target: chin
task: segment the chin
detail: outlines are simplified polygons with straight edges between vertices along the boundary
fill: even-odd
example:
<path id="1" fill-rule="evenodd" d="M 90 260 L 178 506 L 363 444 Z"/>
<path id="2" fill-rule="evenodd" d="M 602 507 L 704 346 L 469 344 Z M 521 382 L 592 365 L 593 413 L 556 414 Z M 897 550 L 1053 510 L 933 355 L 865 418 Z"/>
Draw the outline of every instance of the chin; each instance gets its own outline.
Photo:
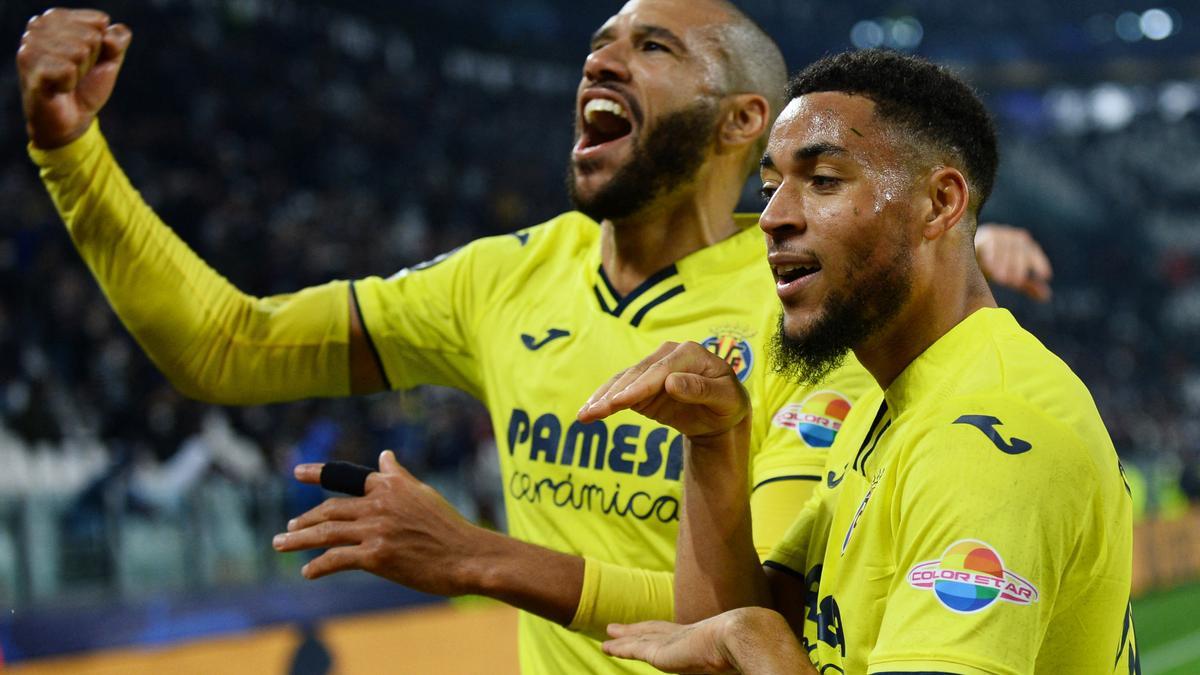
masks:
<path id="1" fill-rule="evenodd" d="M 811 331 L 814 326 L 818 324 L 822 314 L 820 308 L 800 308 L 783 306 L 783 332 L 788 338 L 796 340 L 803 340 Z"/>

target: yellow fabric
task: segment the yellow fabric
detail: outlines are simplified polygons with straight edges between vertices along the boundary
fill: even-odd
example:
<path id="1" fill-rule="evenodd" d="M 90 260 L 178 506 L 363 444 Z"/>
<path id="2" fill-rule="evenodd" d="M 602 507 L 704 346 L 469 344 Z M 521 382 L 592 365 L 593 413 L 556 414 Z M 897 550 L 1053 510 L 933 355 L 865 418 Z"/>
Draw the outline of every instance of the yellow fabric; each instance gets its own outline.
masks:
<path id="1" fill-rule="evenodd" d="M 649 620 L 671 621 L 674 615 L 673 574 L 669 571 L 652 571 L 621 566 L 589 558 L 585 560 L 585 578 L 580 600 L 570 628 L 601 640 L 607 638 L 606 627 L 612 623 L 630 623 Z"/>
<path id="2" fill-rule="evenodd" d="M 119 317 L 161 371 L 187 396 L 224 404 L 246 404 L 348 394 L 348 295 L 346 282 L 335 282 L 287 295 L 258 298 L 240 292 L 193 253 L 146 205 L 114 160 L 95 122 L 80 139 L 62 148 L 45 152 L 30 145 L 29 152 L 77 247 Z"/>
<path id="3" fill-rule="evenodd" d="M 455 386 L 478 395 L 491 411 L 500 458 L 510 533 L 519 538 L 586 558 L 585 588 L 573 627 L 596 634 L 610 621 L 662 616 L 672 597 L 668 572 L 673 569 L 681 492 L 682 440 L 677 433 L 629 411 L 586 426 L 575 422 L 577 411 L 592 391 L 619 370 L 632 365 L 667 341 L 697 340 L 728 360 L 744 378 L 756 406 L 773 413 L 806 400 L 811 392 L 761 380 L 768 372 L 765 349 L 778 309 L 763 240 L 751 217 L 740 220 L 745 231 L 685 258 L 621 299 L 600 273 L 599 225 L 579 213 L 568 213 L 522 232 L 479 240 L 432 264 L 354 283 L 362 318 L 393 388 L 429 383 Z M 783 533 L 823 464 L 826 448 L 806 445 L 795 424 L 772 425 L 756 426 L 751 473 L 755 486 L 776 478 L 756 492 L 756 508 L 774 497 L 791 502 L 768 510 L 755 532 Z M 605 672 L 655 672 L 647 666 L 605 658 L 596 640 L 524 612 L 520 618 L 522 668 L 524 673 Z M 847 386 L 835 385 L 853 400 L 867 379 L 854 362 L 843 372 L 858 375 Z"/>
<path id="4" fill-rule="evenodd" d="M 1088 391 L 1075 375 L 1002 309 L 985 309 L 972 314 L 913 361 L 887 391 L 870 393 L 858 402 L 832 450 L 826 478 L 766 565 L 802 578 L 811 592 L 803 639 L 819 668 L 834 667 L 845 672 L 933 671 L 1006 673 L 1127 673 L 1136 648 L 1128 618 L 1132 551 L 1131 502 L 1110 440 Z"/>

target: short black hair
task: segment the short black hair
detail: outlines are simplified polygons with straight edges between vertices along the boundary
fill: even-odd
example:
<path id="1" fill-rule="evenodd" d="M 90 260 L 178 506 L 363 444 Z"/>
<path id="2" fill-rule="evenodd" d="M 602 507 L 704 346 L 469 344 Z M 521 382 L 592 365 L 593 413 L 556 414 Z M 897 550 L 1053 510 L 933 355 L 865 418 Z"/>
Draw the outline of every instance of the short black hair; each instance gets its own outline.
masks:
<path id="1" fill-rule="evenodd" d="M 879 49 L 871 49 L 826 56 L 801 71 L 789 82 L 787 96 L 790 101 L 813 92 L 838 92 L 862 96 L 876 103 L 876 115 L 913 135 L 920 144 L 960 160 L 962 169 L 974 193 L 972 207 L 976 217 L 991 192 L 999 160 L 995 127 L 990 115 L 974 90 L 959 77 L 947 69 L 922 58 Z"/>

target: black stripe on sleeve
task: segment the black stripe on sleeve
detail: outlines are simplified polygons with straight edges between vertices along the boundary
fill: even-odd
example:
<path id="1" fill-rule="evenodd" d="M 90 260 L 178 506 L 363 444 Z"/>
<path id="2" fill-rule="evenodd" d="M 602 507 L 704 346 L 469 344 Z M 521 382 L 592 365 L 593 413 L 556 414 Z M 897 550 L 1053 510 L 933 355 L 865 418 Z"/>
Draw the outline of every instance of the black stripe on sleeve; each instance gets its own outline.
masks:
<path id="1" fill-rule="evenodd" d="M 353 280 L 350 284 L 351 292 L 355 307 L 359 317 L 360 323 L 367 338 L 368 343 L 372 356 L 385 384 L 385 388 L 389 391 L 394 389 L 383 366 L 381 358 L 367 325 L 367 321 L 362 311 Z"/>
<path id="2" fill-rule="evenodd" d="M 803 582 L 807 583 L 805 575 L 787 566 L 772 560 L 766 560 L 761 564 L 765 567 L 775 570 L 793 577 Z"/>
<path id="3" fill-rule="evenodd" d="M 811 481 L 821 481 L 823 476 L 817 475 L 799 474 L 797 475 L 789 475 L 776 477 L 764 480 L 753 486 L 752 492 L 767 484 L 782 481 L 804 480 Z"/>

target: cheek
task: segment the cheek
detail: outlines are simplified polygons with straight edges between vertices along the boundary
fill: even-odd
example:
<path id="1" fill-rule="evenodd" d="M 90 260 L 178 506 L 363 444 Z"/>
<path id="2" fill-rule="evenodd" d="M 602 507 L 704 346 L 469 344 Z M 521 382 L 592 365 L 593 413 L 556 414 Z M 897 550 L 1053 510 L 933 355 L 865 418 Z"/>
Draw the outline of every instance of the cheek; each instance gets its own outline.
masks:
<path id="1" fill-rule="evenodd" d="M 908 185 L 908 177 L 902 170 L 892 167 L 871 173 L 870 182 L 873 186 L 872 205 L 872 211 L 877 215 L 882 215 L 886 210 L 890 210 L 893 206 L 905 199 Z"/>

